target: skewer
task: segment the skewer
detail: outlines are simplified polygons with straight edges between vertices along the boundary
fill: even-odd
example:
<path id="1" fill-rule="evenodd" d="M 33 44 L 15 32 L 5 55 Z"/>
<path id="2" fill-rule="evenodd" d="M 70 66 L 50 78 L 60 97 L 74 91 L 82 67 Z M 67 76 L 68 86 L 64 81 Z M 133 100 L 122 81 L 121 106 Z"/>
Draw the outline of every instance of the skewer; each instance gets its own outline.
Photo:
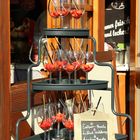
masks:
<path id="1" fill-rule="evenodd" d="M 63 50 L 65 52 L 65 56 L 66 56 L 68 62 L 70 63 L 70 61 L 65 51 L 60 43 L 56 37 L 55 38 L 58 44 L 59 50 Z M 60 46 L 61 46 L 61 47 L 60 48 Z"/>
<path id="2" fill-rule="evenodd" d="M 53 48 L 54 52 L 56 50 L 52 42 L 51 41 L 51 45 L 50 46 L 52 50 Z"/>
<path id="3" fill-rule="evenodd" d="M 95 115 L 96 112 L 100 103 L 102 97 L 100 95 L 99 101 L 98 99 L 97 105 L 94 111 L 93 115 Z"/>
<path id="4" fill-rule="evenodd" d="M 44 43 L 45 49 L 49 58 L 51 62 L 52 65 L 53 63 L 52 58 L 51 57 L 45 44 Z"/>
<path id="5" fill-rule="evenodd" d="M 80 93 L 80 98 L 83 105 L 84 111 L 86 111 L 86 108 L 82 97 Z"/>
<path id="6" fill-rule="evenodd" d="M 75 42 L 76 40 L 77 46 L 78 46 L 80 51 L 81 51 L 82 54 L 84 54 L 82 49 L 81 48 L 81 43 L 80 45 L 75 37 L 74 38 Z"/>
<path id="7" fill-rule="evenodd" d="M 44 94 L 43 95 L 43 108 L 44 110 L 42 111 L 45 111 L 45 98 L 46 98 Z M 46 119 L 46 114 L 45 117 Z"/>
<path id="8" fill-rule="evenodd" d="M 88 45 L 87 43 L 86 50 L 86 55 L 88 51 Z M 87 62 L 86 56 L 85 55 L 85 65 Z"/>
<path id="9" fill-rule="evenodd" d="M 79 8 L 75 0 L 72 0 L 74 4 L 74 6 L 78 11 L 79 9 Z"/>

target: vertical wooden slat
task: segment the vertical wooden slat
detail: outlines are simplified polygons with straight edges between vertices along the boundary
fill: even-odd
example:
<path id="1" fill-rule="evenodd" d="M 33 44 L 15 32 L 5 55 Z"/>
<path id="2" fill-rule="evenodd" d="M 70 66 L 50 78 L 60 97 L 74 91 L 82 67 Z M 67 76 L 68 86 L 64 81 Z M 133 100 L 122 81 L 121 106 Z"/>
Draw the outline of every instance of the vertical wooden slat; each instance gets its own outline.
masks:
<path id="1" fill-rule="evenodd" d="M 135 51 L 136 47 L 135 48 L 136 44 L 136 29 L 135 31 L 136 27 L 136 0 L 130 0 L 130 10 L 131 8 L 130 13 L 130 24 L 131 22 L 130 27 L 130 70 L 133 70 L 135 66 L 135 53 L 136 49 Z"/>
<path id="2" fill-rule="evenodd" d="M 97 42 L 97 50 L 102 51 L 104 50 L 104 26 L 105 10 L 105 0 L 94 0 L 93 3 L 93 35 L 95 38 Z"/>
<path id="3" fill-rule="evenodd" d="M 0 140 L 4 139 L 6 140 L 10 140 L 10 91 L 9 93 L 10 89 L 10 1 L 8 0 L 0 0 Z"/>
<path id="4" fill-rule="evenodd" d="M 125 83 L 126 79 L 126 73 L 119 72 L 117 73 L 118 79 L 118 85 L 119 83 L 118 87 L 119 91 L 118 93 L 120 105 L 120 110 L 118 110 L 122 113 L 126 113 L 126 88 L 125 90 L 126 86 L 126 81 Z M 127 118 L 121 117 L 121 123 L 122 133 L 125 134 L 126 134 L 126 130 L 125 125 L 126 127 L 125 123 L 126 125 L 125 120 Z"/>
<path id="5" fill-rule="evenodd" d="M 136 61 L 135 59 L 136 74 L 135 76 L 136 80 L 135 99 L 134 106 L 135 104 L 134 108 L 135 106 L 135 117 L 134 115 L 135 122 L 134 126 L 135 134 L 135 139 L 139 139 L 140 134 L 139 133 L 139 128 L 138 130 L 139 126 L 139 107 L 138 109 L 139 103 L 139 99 L 137 99 L 139 93 L 140 85 L 140 67 L 139 69 L 140 65 L 140 61 L 139 63 L 140 55 L 138 54 L 140 54 L 139 39 L 139 31 L 140 33 L 139 28 L 140 23 L 139 18 L 139 9 L 138 9 L 140 5 L 140 4 L 139 0 L 135 0 L 137 1 L 133 4 L 136 4 L 136 9 L 135 7 L 136 11 L 136 16 L 135 14 L 136 18 L 136 27 L 135 25 L 136 29 L 135 28 L 136 32 L 136 39 L 135 43 L 136 41 L 135 49 L 136 49 L 135 53 L 135 57 Z"/>
<path id="6" fill-rule="evenodd" d="M 134 140 L 136 139 L 137 140 L 136 136 L 138 132 L 138 130 L 136 128 L 137 123 L 135 122 L 136 112 L 137 114 L 135 106 L 136 102 L 136 91 L 135 87 L 136 83 L 135 80 L 136 82 L 135 75 L 135 71 L 136 55 L 136 44 L 137 46 L 136 41 L 137 41 L 136 38 L 136 31 L 137 33 L 136 24 L 136 13 L 137 9 L 136 9 L 138 1 L 139 0 L 130 0 L 130 24 L 131 22 L 130 27 L 130 73 L 129 77 L 130 81 L 129 86 L 129 110 L 131 117 L 132 115 L 133 123 L 134 139 Z"/>

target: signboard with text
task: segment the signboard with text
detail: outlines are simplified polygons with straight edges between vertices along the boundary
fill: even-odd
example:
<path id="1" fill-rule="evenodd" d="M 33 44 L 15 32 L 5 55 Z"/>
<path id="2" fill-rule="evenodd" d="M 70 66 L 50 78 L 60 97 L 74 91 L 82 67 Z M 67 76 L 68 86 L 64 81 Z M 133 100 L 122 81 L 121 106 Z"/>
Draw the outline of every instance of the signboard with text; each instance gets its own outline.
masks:
<path id="1" fill-rule="evenodd" d="M 107 121 L 81 121 L 82 138 L 82 140 L 89 139 L 89 140 L 93 139 L 108 140 L 108 134 L 107 125 Z"/>
<path id="2" fill-rule="evenodd" d="M 114 2 L 112 1 L 106 9 L 105 14 L 106 15 L 105 18 L 105 41 L 108 42 L 114 42 L 119 43 L 119 42 L 123 43 L 121 42 L 128 43 L 130 40 L 130 20 L 129 7 L 129 3 L 123 2 L 123 1 L 121 2 L 117 1 L 119 2 Z"/>
<path id="3" fill-rule="evenodd" d="M 93 115 L 93 111 L 94 112 L 92 109 L 85 112 L 77 114 L 74 114 L 74 139 L 81 140 L 115 140 L 115 129 L 113 123 L 113 119 L 111 115 L 104 112 L 96 111 L 95 115 Z"/>

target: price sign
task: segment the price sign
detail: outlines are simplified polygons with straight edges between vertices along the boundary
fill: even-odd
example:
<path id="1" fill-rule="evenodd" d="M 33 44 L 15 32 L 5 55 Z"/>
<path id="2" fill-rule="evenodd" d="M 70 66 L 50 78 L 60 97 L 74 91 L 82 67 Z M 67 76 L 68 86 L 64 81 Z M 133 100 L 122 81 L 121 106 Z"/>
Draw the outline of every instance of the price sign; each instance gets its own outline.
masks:
<path id="1" fill-rule="evenodd" d="M 82 140 L 86 140 L 84 139 L 89 140 L 93 139 L 104 140 L 108 140 L 108 134 L 107 130 L 108 132 L 107 127 L 107 121 L 81 121 L 82 138 Z"/>
<path id="2" fill-rule="evenodd" d="M 110 114 L 106 114 L 105 112 L 96 111 L 95 115 L 94 112 L 94 110 L 90 110 L 83 113 L 78 114 L 74 114 L 74 139 L 81 140 L 115 140 L 115 132 L 113 120 L 114 120 Z"/>

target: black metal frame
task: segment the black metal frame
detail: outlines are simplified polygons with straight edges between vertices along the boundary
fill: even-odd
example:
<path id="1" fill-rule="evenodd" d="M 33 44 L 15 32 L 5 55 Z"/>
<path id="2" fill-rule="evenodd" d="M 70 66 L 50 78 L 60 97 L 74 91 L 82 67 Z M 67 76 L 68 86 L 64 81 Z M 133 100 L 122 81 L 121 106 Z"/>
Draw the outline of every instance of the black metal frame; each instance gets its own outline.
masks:
<path id="1" fill-rule="evenodd" d="M 54 37 L 63 38 L 69 38 L 73 37 L 78 38 L 84 38 L 91 39 L 93 43 L 94 47 L 93 53 L 94 57 L 94 63 L 98 65 L 99 66 L 103 66 L 110 67 L 111 71 L 111 93 L 111 109 L 113 114 L 117 116 L 120 116 L 128 118 L 130 122 L 129 135 L 129 140 L 132 140 L 133 138 L 133 128 L 132 119 L 130 115 L 123 113 L 119 113 L 115 111 L 114 102 L 114 69 L 112 65 L 104 62 L 101 63 L 96 60 L 96 42 L 95 38 L 89 36 L 89 32 L 87 29 L 83 30 L 64 29 L 44 29 L 44 31 L 42 35 L 39 40 L 38 54 L 39 58 L 37 64 L 32 64 L 28 67 L 27 76 L 27 96 L 28 94 L 27 101 L 27 113 L 25 117 L 19 119 L 16 124 L 16 140 L 20 139 L 19 138 L 19 126 L 20 122 L 28 119 L 30 115 L 31 101 L 30 97 L 31 95 L 32 90 L 52 90 L 52 88 L 50 84 L 46 84 L 46 81 L 44 81 L 32 83 L 33 87 L 33 89 L 31 89 L 31 73 L 32 67 L 35 67 L 40 65 L 41 59 L 41 45 L 40 47 L 41 42 L 44 37 L 50 38 Z M 56 83 L 55 85 L 56 87 L 55 91 L 56 90 L 67 90 L 65 89 L 72 90 L 78 90 L 97 89 L 104 90 L 105 88 L 102 88 L 100 81 L 99 84 L 95 85 L 93 83 L 95 82 L 87 84 L 82 85 L 81 83 L 82 87 L 81 89 L 79 84 L 77 87 L 76 84 L 72 84 L 72 85 L 69 84 L 65 85 L 65 88 L 61 88 L 64 86 Z M 116 139 L 121 140 L 125 139 L 127 135 L 115 134 L 116 135 Z M 106 81 L 101 81 L 104 82 L 105 82 L 105 86 L 106 88 L 107 83 Z M 96 87 L 97 86 L 99 87 Z"/>

